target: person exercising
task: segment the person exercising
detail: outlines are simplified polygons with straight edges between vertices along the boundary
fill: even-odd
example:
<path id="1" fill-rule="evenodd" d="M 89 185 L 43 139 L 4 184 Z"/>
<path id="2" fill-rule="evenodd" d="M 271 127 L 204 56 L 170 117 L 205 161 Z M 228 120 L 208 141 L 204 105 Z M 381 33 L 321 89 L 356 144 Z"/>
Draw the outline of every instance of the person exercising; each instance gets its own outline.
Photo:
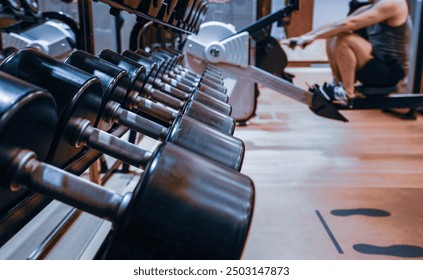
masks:
<path id="1" fill-rule="evenodd" d="M 317 39 L 326 39 L 326 49 L 332 73 L 334 78 L 333 82 L 325 83 L 321 88 L 330 98 L 336 102 L 347 105 L 349 100 L 356 97 L 354 86 L 356 80 L 360 81 L 363 85 L 376 87 L 393 86 L 405 77 L 408 63 L 407 49 L 410 40 L 411 26 L 408 6 L 406 0 L 370 0 L 370 4 L 361 7 L 342 20 L 328 24 L 295 38 L 290 38 L 283 42 L 292 48 L 296 46 L 305 47 Z M 353 32 L 365 28 L 367 39 Z"/>

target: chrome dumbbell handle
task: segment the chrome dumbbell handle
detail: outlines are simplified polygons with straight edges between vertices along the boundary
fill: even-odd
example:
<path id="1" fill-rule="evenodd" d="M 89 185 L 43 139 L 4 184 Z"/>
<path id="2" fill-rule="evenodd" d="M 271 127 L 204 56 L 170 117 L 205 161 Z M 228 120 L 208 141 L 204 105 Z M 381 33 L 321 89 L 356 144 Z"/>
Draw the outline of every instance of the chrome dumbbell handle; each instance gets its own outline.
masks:
<path id="1" fill-rule="evenodd" d="M 130 200 L 132 195 L 128 193 L 123 196 L 84 179 L 80 177 L 48 164 L 41 162 L 36 159 L 35 153 L 27 150 L 22 150 L 11 160 L 11 168 L 14 172 L 11 183 L 11 189 L 16 190 L 22 188 L 27 188 L 31 190 L 53 198 L 104 219 L 114 222 L 120 218 L 127 206 Z"/>

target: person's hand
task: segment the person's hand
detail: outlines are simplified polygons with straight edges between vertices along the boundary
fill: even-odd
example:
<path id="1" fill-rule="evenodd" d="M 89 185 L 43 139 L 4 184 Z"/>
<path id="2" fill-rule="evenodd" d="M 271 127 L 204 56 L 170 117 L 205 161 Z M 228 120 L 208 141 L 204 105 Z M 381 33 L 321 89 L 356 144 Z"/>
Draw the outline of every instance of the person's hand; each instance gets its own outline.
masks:
<path id="1" fill-rule="evenodd" d="M 304 49 L 304 48 L 315 40 L 315 36 L 311 35 L 304 35 L 297 37 L 293 37 L 282 41 L 282 43 L 288 46 L 289 48 L 293 49 L 298 46 Z"/>

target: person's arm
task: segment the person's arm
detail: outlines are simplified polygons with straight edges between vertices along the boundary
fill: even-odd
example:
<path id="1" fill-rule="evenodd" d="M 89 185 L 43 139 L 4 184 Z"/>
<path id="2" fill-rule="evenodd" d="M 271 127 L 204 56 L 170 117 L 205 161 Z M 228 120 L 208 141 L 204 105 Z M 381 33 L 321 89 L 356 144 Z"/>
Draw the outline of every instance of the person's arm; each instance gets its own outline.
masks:
<path id="1" fill-rule="evenodd" d="M 332 22 L 319 27 L 313 30 L 302 35 L 303 36 L 307 36 L 312 35 L 315 33 L 323 32 L 328 29 L 331 28 L 334 23 Z M 368 5 L 364 6 L 363 6 L 358 9 L 351 14 L 350 17 L 353 16 L 355 16 L 361 14 L 371 8 L 371 4 Z"/>
<path id="2" fill-rule="evenodd" d="M 397 15 L 398 11 L 404 9 L 404 1 L 394 0 L 382 0 L 364 9 L 360 9 L 354 13 L 342 20 L 322 26 L 299 37 L 288 39 L 287 45 L 288 44 L 292 46 L 296 45 L 304 47 L 317 39 L 329 38 L 344 33 L 349 33 L 355 30 L 363 28 L 389 19 Z"/>

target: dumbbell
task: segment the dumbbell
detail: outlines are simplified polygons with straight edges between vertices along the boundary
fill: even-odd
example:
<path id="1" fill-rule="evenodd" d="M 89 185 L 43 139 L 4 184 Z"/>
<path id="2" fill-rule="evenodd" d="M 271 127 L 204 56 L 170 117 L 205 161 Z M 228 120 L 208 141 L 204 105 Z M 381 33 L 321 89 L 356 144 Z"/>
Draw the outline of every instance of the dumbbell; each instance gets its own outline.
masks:
<path id="1" fill-rule="evenodd" d="M 194 100 L 206 105 L 211 108 L 223 114 L 230 115 L 231 111 L 231 106 L 228 104 L 215 99 L 210 96 L 199 91 L 195 91 L 191 93 L 184 92 L 174 87 L 170 84 L 165 83 L 160 81 L 159 74 L 160 70 L 164 64 L 159 64 L 152 60 L 144 58 L 144 57 L 131 51 L 126 51 L 121 54 L 135 61 L 139 64 L 150 70 L 152 74 L 145 77 L 144 82 L 146 85 L 153 86 L 159 90 L 163 93 L 167 93 L 172 96 L 180 100 Z M 113 60 L 119 60 L 116 58 L 108 58 L 108 57 L 112 55 L 110 50 L 105 50 L 100 52 L 98 56 L 105 56 L 106 58 Z M 107 54 L 103 54 L 104 51 Z"/>
<path id="2" fill-rule="evenodd" d="M 220 80 L 223 78 L 223 72 L 220 68 L 210 64 L 206 64 L 205 66 L 205 70 L 202 74 L 206 73 L 211 75 L 214 76 Z M 201 77 L 201 75 L 191 72 L 186 67 L 182 65 L 178 65 L 177 67 L 179 67 L 177 69 L 188 73 L 193 76 L 199 78 Z M 182 54 L 182 52 L 181 51 L 171 47 L 166 46 L 164 49 L 171 54 L 176 55 Z"/>
<path id="3" fill-rule="evenodd" d="M 224 86 L 223 78 L 221 73 L 217 73 L 206 69 L 201 76 L 199 76 L 193 73 L 188 69 L 183 66 L 181 62 L 180 64 L 175 65 L 172 70 L 174 74 L 175 79 L 183 79 L 190 82 L 195 86 L 208 85 L 223 93 L 226 93 L 226 89 Z M 178 55 L 178 53 L 171 52 L 168 48 L 161 48 L 155 51 L 163 54 L 169 56 Z M 180 54 L 182 60 L 184 56 Z"/>
<path id="4" fill-rule="evenodd" d="M 53 137 L 49 126 L 57 120 L 54 116 L 56 109 L 51 95 L 22 81 L 0 73 L 0 164 L 0 187 L 14 191 L 25 188 L 53 198 L 109 221 L 113 223 L 112 234 L 108 239 L 99 258 L 104 259 L 240 259 L 251 223 L 254 201 L 254 184 L 248 177 L 221 167 L 168 143 L 161 144 L 146 164 L 143 175 L 133 192 L 121 195 L 37 159 L 37 155 L 41 156 Z M 44 133 L 35 134 L 32 124 L 36 124 Z M 39 145 L 34 145 L 34 137 L 40 139 Z"/>
<path id="5" fill-rule="evenodd" d="M 227 102 L 229 98 L 225 92 L 214 89 L 210 87 L 201 86 L 201 88 L 195 85 L 191 85 L 191 82 L 179 81 L 169 76 L 169 72 L 172 68 L 176 60 L 176 56 L 166 56 L 162 54 L 156 52 L 148 53 L 141 49 L 135 51 L 144 58 L 149 59 L 159 64 L 158 73 L 155 80 L 149 82 L 160 88 L 164 90 L 163 85 L 168 85 L 187 94 L 187 93 L 192 94 L 196 92 L 200 92 L 223 102 Z"/>
<path id="6" fill-rule="evenodd" d="M 189 79 L 192 82 L 199 82 L 202 78 L 204 83 L 210 80 L 212 86 L 219 85 L 223 86 L 223 78 L 221 70 L 217 68 L 209 69 L 211 68 L 207 67 L 201 76 L 194 73 L 180 64 L 176 64 L 172 70 L 184 77 Z M 159 50 L 169 56 L 177 55 L 183 58 L 183 54 L 175 49 L 169 48 Z M 143 51 L 141 48 L 137 52 L 145 56 L 150 56 L 151 54 Z M 226 92 L 225 88 L 220 90 L 222 93 Z"/>
<path id="7" fill-rule="evenodd" d="M 216 78 L 218 82 L 219 81 L 224 78 L 223 77 L 223 71 L 219 68 L 215 66 L 210 64 L 205 64 L 205 69 L 202 75 L 206 74 Z M 201 75 L 192 72 L 184 66 L 182 65 L 177 65 L 176 69 L 182 71 L 186 72 L 195 77 L 201 78 Z M 165 47 L 166 51 L 172 54 L 182 54 L 182 52 L 176 49 L 169 47 Z"/>
<path id="8" fill-rule="evenodd" d="M 207 106 L 205 108 L 204 103 L 197 102 L 196 100 L 191 100 L 184 102 L 171 96 L 165 94 L 161 91 L 155 88 L 150 84 L 146 82 L 148 75 L 141 74 L 137 79 L 141 82 L 137 82 L 140 86 L 137 88 L 141 88 L 142 95 L 147 98 L 157 101 L 175 109 L 184 111 L 187 108 L 191 108 L 189 113 L 192 117 L 213 127 L 222 132 L 232 134 L 235 127 L 235 120 L 231 117 L 230 117 L 218 112 L 216 115 L 216 110 Z M 151 68 L 151 63 L 145 63 L 145 61 L 141 60 L 141 65 L 139 60 L 135 61 L 126 57 L 109 50 L 102 50 L 97 56 L 110 62 L 126 70 L 129 73 L 138 72 L 130 69 L 137 69 L 141 67 L 147 69 Z M 154 77 L 154 73 L 150 76 Z M 193 114 L 194 111 L 198 113 Z M 126 53 L 128 56 L 129 52 Z"/>
<path id="9" fill-rule="evenodd" d="M 206 93 L 208 92 L 208 86 L 222 93 L 226 94 L 227 90 L 224 85 L 223 78 L 214 76 L 204 71 L 203 75 L 199 76 L 195 76 L 187 69 L 179 68 L 177 64 L 172 69 L 168 71 L 168 75 L 174 79 L 190 86 L 198 89 Z M 156 52 L 163 52 L 163 50 L 159 50 Z"/>
<path id="10" fill-rule="evenodd" d="M 222 77 L 223 73 L 223 72 L 220 68 L 215 66 L 211 64 L 206 64 L 205 71 L 214 75 L 217 77 Z M 182 54 L 182 52 L 181 51 L 174 48 L 168 47 L 166 47 L 166 50 L 172 54 Z M 180 65 L 179 66 L 180 69 L 184 70 L 186 69 L 184 66 Z M 198 74 L 192 73 L 192 75 L 198 76 Z"/>
<path id="11" fill-rule="evenodd" d="M 143 96 L 149 99 L 152 99 L 172 108 L 179 110 L 188 115 L 219 130 L 220 131 L 227 134 L 233 134 L 235 127 L 235 120 L 231 117 L 215 111 L 214 108 L 205 108 L 204 104 L 191 99 L 187 102 L 183 102 L 175 101 L 176 99 L 170 96 L 165 95 L 159 90 L 152 88 L 151 84 L 146 83 L 142 90 Z M 133 60 L 108 50 L 104 50 L 98 54 L 98 56 L 123 68 L 130 72 L 129 68 L 135 67 L 139 67 L 144 65 L 147 70 L 148 66 L 143 59 L 135 61 Z M 143 62 L 143 65 L 139 64 Z M 154 74 L 150 76 L 154 76 Z"/>
<path id="12" fill-rule="evenodd" d="M 137 53 L 129 50 L 122 52 L 122 55 L 131 59 L 153 72 L 145 81 L 151 85 L 154 85 L 161 90 L 168 93 L 174 97 L 181 100 L 186 101 L 193 100 L 201 103 L 209 107 L 214 110 L 226 115 L 230 115 L 232 111 L 232 107 L 228 104 L 219 100 L 217 100 L 209 95 L 198 90 L 193 90 L 191 93 L 185 92 L 176 88 L 169 84 L 161 82 L 156 78 L 158 74 L 158 64 L 154 61 L 144 57 Z"/>
<path id="13" fill-rule="evenodd" d="M 223 102 L 227 102 L 229 98 L 226 94 L 225 90 L 220 90 L 217 84 L 215 88 L 200 84 L 201 85 L 193 85 L 185 83 L 185 81 L 179 81 L 169 76 L 167 72 L 172 66 L 172 59 L 162 54 L 155 52 L 149 54 L 141 49 L 135 51 L 140 54 L 146 58 L 150 58 L 154 60 L 161 60 L 163 66 L 160 71 L 159 75 L 159 79 L 151 82 L 155 85 L 163 89 L 163 83 L 167 84 L 180 90 L 185 93 L 189 93 L 200 92 L 208 95 Z"/>
<path id="14" fill-rule="evenodd" d="M 223 93 L 227 97 L 222 77 L 212 75 L 205 72 L 199 79 L 193 80 L 183 74 L 187 72 L 180 73 L 176 66 L 180 64 L 175 60 L 166 72 L 169 77 L 184 84 L 189 86 L 181 89 L 189 89 L 191 87 L 213 96 L 217 95 L 219 98 Z M 171 54 L 162 49 L 156 50 L 154 52 L 148 53 L 141 49 L 136 51 L 145 56 L 150 57 L 154 57 L 160 59 L 170 59 L 176 55 Z M 178 55 L 180 59 L 184 56 Z M 226 100 L 222 98 L 223 101 L 228 101 Z M 186 71 L 189 69 L 183 69 Z"/>
<path id="15" fill-rule="evenodd" d="M 224 93 L 226 93 L 226 88 L 223 88 L 224 84 L 223 81 L 223 77 L 221 71 L 216 71 L 213 69 L 208 69 L 206 68 L 202 75 L 198 75 L 186 68 L 182 65 L 176 65 L 172 70 L 176 75 L 180 75 L 182 79 L 183 78 L 188 80 L 195 85 L 200 83 L 205 85 L 209 85 L 215 88 Z M 169 55 L 175 55 L 180 53 L 173 49 L 169 48 L 163 49 L 159 51 Z"/>
<path id="16" fill-rule="evenodd" d="M 156 62 L 159 66 L 157 70 L 158 74 L 155 75 L 155 79 L 150 78 L 149 82 L 157 87 L 166 91 L 178 98 L 182 99 L 187 95 L 194 95 L 199 94 L 204 95 L 210 98 L 216 99 L 225 103 L 221 106 L 231 107 L 227 103 L 229 98 L 224 91 L 219 91 L 209 87 L 207 87 L 199 82 L 195 83 L 185 79 L 181 76 L 179 77 L 171 70 L 173 62 L 168 60 L 170 59 L 158 53 L 154 52 L 151 54 L 147 53 L 141 49 L 139 49 L 135 52 L 138 54 L 137 60 L 144 61 L 148 63 Z"/>
<path id="17" fill-rule="evenodd" d="M 43 92 L 35 87 L 24 87 L 14 80 L 18 80 L 17 79 L 0 71 L 0 99 L 5 105 L 0 105 L 0 123 L 9 122 L 14 111 L 21 110 L 28 113 L 27 117 L 24 116 L 18 120 L 14 120 L 13 125 L 6 127 L 0 124 L 0 130 L 7 130 L 7 136 L 0 136 L 0 146 L 4 146 L 8 143 L 14 143 L 14 145 L 21 146 L 25 143 L 27 148 L 33 150 L 37 150 L 37 157 L 42 160 L 46 159 L 51 142 L 46 140 L 53 138 L 57 120 L 56 112 L 55 108 L 48 108 L 42 109 L 43 102 L 51 103 L 50 105 L 54 106 L 54 102 L 49 98 L 44 98 Z M 15 205 L 21 202 L 28 195 L 27 191 L 23 190 L 15 192 L 0 188 L 0 213 L 6 213 Z M 19 108 L 13 106 L 14 102 L 8 102 L 11 100 L 6 95 L 11 95 L 18 100 L 20 104 Z M 31 135 L 29 143 L 25 137 L 21 137 L 23 131 Z M 6 169 L 0 168 L 0 176 L 5 175 Z M 34 118 L 28 116 L 34 115 Z"/>
<path id="18" fill-rule="evenodd" d="M 118 123 L 160 141 L 171 142 L 177 145 L 214 161 L 228 167 L 240 171 L 245 151 L 245 147 L 242 141 L 234 137 L 219 132 L 185 115 L 178 115 L 174 120 L 172 125 L 168 128 L 122 108 L 121 103 L 125 107 L 139 107 L 140 105 L 130 104 L 132 99 L 138 102 L 139 98 L 132 96 L 126 97 L 124 93 L 129 93 L 134 92 L 129 90 L 129 79 L 126 71 L 108 62 L 90 54 L 82 51 L 74 51 L 63 61 L 99 78 L 103 87 L 103 104 L 100 113 L 103 116 L 97 127 L 102 130 L 108 131 L 114 122 Z M 153 107 L 147 106 L 151 109 L 157 109 Z M 149 100 L 144 100 L 145 104 Z"/>
<path id="19" fill-rule="evenodd" d="M 131 82 L 133 86 L 131 88 L 135 91 L 140 92 L 143 97 L 154 100 L 179 111 L 183 114 L 188 116 L 208 125 L 225 134 L 232 135 L 234 131 L 236 123 L 234 119 L 231 117 L 215 111 L 205 105 L 195 101 L 191 100 L 187 102 L 183 102 L 177 99 L 167 95 L 154 88 L 150 85 L 145 83 L 144 77 L 142 74 L 145 68 L 136 62 L 124 56 L 109 50 L 102 50 L 97 56 L 125 70 L 129 74 Z M 172 123 L 173 119 L 160 119 L 167 123 Z M 174 115 L 174 111 L 169 108 L 168 110 L 170 115 Z M 142 107 L 138 109 L 142 112 Z"/>

